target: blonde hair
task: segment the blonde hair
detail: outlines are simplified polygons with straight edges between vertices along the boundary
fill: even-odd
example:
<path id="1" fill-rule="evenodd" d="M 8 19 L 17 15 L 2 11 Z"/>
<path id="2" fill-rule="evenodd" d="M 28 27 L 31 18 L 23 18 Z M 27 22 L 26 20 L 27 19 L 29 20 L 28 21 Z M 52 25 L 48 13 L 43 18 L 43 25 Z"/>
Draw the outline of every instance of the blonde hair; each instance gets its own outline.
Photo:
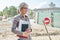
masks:
<path id="1" fill-rule="evenodd" d="M 24 2 L 23 2 L 19 5 L 18 9 L 18 13 L 20 13 L 21 8 L 25 7 L 29 7 L 27 6 L 29 5 Z"/>

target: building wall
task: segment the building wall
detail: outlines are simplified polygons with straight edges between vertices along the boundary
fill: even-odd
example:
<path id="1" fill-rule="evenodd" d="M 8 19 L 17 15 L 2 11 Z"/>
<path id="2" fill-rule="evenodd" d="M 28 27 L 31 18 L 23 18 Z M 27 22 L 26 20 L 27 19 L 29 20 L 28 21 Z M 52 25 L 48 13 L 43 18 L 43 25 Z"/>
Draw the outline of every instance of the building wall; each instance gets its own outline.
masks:
<path id="1" fill-rule="evenodd" d="M 53 23 L 54 27 L 60 27 L 60 10 L 41 10 L 43 11 L 40 10 L 35 12 L 37 12 L 37 23 L 42 25 L 43 24 L 42 20 L 43 22 L 44 18 L 48 17 L 50 20 L 50 24 L 48 25 L 51 25 L 51 13 L 53 13 L 53 21 L 54 19 Z"/>

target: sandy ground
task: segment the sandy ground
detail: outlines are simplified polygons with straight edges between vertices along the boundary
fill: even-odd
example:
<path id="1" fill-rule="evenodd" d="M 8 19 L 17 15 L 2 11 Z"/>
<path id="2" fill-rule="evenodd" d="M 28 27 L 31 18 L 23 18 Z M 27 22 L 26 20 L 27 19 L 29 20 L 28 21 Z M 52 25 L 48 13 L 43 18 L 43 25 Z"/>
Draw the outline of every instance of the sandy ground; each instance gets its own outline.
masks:
<path id="1" fill-rule="evenodd" d="M 17 40 L 19 38 L 15 35 L 17 34 L 12 33 L 11 30 L 12 24 L 11 24 L 7 22 L 0 22 L 0 40 Z M 32 36 L 32 40 L 49 40 L 49 38 L 45 28 L 44 25 L 34 24 L 32 26 L 32 33 L 31 31 Z M 48 31 L 52 40 L 60 40 L 60 28 L 55 28 L 47 26 Z"/>

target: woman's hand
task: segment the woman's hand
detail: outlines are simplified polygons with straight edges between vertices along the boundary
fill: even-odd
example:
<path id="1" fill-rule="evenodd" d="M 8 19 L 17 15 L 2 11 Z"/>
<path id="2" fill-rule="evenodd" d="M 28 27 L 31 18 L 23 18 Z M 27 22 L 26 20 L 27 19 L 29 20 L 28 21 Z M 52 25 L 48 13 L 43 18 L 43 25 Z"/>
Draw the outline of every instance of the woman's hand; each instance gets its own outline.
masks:
<path id="1" fill-rule="evenodd" d="M 29 29 L 28 27 L 26 30 L 27 33 L 30 33 L 31 31 L 30 27 Z"/>
<path id="2" fill-rule="evenodd" d="M 29 36 L 29 32 L 28 34 L 26 30 L 25 33 L 24 31 L 22 36 L 28 37 Z"/>
<path id="3" fill-rule="evenodd" d="M 30 34 L 31 30 L 30 28 L 27 28 L 25 32 L 23 32 L 23 36 L 28 36 Z"/>

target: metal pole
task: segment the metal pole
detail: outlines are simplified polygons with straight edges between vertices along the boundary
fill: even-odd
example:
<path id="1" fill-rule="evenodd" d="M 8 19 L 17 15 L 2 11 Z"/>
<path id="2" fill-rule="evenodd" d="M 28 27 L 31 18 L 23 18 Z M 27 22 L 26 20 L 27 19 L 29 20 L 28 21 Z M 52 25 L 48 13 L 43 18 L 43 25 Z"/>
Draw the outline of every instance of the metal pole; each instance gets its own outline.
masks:
<path id="1" fill-rule="evenodd" d="M 50 36 L 46 26 L 43 20 L 43 23 L 45 27 L 47 33 L 50 40 L 52 40 Z"/>

